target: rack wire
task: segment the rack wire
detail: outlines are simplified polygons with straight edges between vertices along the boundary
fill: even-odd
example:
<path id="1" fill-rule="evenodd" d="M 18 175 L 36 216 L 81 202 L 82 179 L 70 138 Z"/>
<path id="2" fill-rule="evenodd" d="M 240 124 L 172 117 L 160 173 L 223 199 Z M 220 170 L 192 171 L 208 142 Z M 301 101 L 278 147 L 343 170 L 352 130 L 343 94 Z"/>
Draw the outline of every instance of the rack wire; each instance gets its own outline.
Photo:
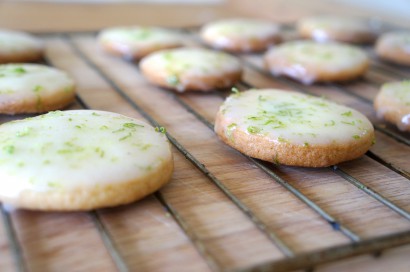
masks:
<path id="1" fill-rule="evenodd" d="M 271 182 L 279 184 L 331 226 L 334 231 L 339 232 L 351 241 L 347 244 L 337 245 L 323 249 L 302 253 L 298 253 L 285 241 L 249 207 L 236 195 L 200 160 L 191 153 L 171 133 L 167 132 L 167 136 L 173 146 L 242 212 L 283 254 L 283 259 L 261 263 L 251 267 L 243 267 L 232 271 L 287 271 L 291 269 L 312 269 L 316 266 L 325 263 L 362 254 L 372 254 L 410 243 L 410 224 L 408 230 L 401 232 L 396 232 L 371 238 L 362 237 L 347 226 L 338 218 L 285 179 L 278 174 L 275 166 L 238 153 L 271 178 Z M 44 34 L 43 37 L 58 37 L 71 47 L 73 52 L 93 70 L 121 97 L 136 111 L 154 126 L 161 126 L 161 122 L 152 116 L 130 96 L 73 41 L 78 36 L 94 37 L 94 32 L 64 34 L 54 33 Z M 214 253 L 206 245 L 176 208 L 166 201 L 160 190 L 154 196 L 186 235 L 212 271 L 226 271 L 223 265 L 219 263 Z M 410 213 L 407 209 L 396 204 L 379 192 L 343 170 L 343 167 L 333 166 L 328 169 L 330 174 L 341 177 L 345 181 L 410 222 Z M 99 211 L 93 211 L 88 213 L 118 271 L 130 271 L 126 261 L 115 243 L 111 234 L 99 216 Z M 27 264 L 24 257 L 24 245 L 20 243 L 10 213 L 1 206 L 1 212 L 11 253 L 13 257 L 16 271 L 27 271 Z M 241 58 L 246 67 L 278 83 L 301 92 L 316 95 L 305 86 L 289 79 L 281 77 L 273 77 L 262 68 L 251 61 L 246 56 Z M 401 79 L 405 76 L 410 77 L 410 70 L 382 63 L 373 57 L 372 62 L 372 71 L 397 79 Z M 190 114 L 211 130 L 213 130 L 213 123 L 204 116 L 194 107 L 183 100 L 181 94 L 170 93 L 173 99 Z M 405 146 L 410 146 L 409 135 L 399 131 L 391 126 L 386 126 L 382 124 L 375 124 L 375 129 Z M 365 156 L 409 180 L 409 173 L 370 151 Z M 347 84 L 328 84 L 328 87 L 336 89 L 344 94 L 365 104 L 371 104 L 370 100 L 353 92 Z M 243 80 L 237 87 L 242 90 L 259 87 Z M 77 94 L 76 100 L 78 105 L 85 109 L 90 109 L 85 99 Z M 227 92 L 221 92 L 213 95 L 221 96 L 221 100 L 226 97 Z M 129 63 L 134 69 L 138 74 L 138 66 L 134 63 Z M 377 85 L 377 83 L 364 79 L 363 83 Z M 53 60 L 46 59 L 46 64 L 53 65 Z"/>

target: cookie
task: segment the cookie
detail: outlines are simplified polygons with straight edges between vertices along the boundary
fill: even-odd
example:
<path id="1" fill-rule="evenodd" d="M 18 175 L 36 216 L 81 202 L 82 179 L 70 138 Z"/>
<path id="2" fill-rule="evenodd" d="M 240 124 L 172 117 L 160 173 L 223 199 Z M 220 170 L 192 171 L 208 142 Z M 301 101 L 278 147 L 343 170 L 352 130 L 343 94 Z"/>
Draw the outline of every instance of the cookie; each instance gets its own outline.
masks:
<path id="1" fill-rule="evenodd" d="M 0 30 L 0 63 L 30 62 L 40 60 L 42 57 L 44 48 L 43 47 L 43 43 L 37 38 L 29 34 L 23 32 L 1 29 Z"/>
<path id="2" fill-rule="evenodd" d="M 217 52 L 209 50 L 196 48 L 183 48 L 179 49 L 173 49 L 160 51 L 152 54 L 142 59 L 140 63 L 140 69 L 143 75 L 152 83 L 159 86 L 179 91 L 179 92 L 190 91 L 209 91 L 217 89 L 230 87 L 241 79 L 242 72 L 242 68 L 238 59 L 222 52 Z"/>
<path id="3" fill-rule="evenodd" d="M 339 43 L 320 43 L 312 41 L 295 41 L 282 44 L 269 50 L 265 56 L 266 65 L 273 75 L 285 75 L 297 80 L 305 84 L 311 84 L 314 82 L 326 82 L 347 81 L 352 80 L 361 76 L 367 71 L 369 65 L 369 61 L 365 52 L 361 49 L 350 45 Z"/>
<path id="4" fill-rule="evenodd" d="M 382 86 L 380 91 L 376 97 L 374 102 L 374 106 L 377 113 L 378 117 L 382 118 L 396 125 L 400 130 L 405 131 L 410 131 L 410 79 L 405 81 L 386 83 Z"/>
<path id="5" fill-rule="evenodd" d="M 114 55 L 123 57 L 130 60 L 138 60 L 147 55 L 158 50 L 178 47 L 182 46 L 182 35 L 174 31 L 155 27 L 149 27 L 131 26 L 129 27 L 119 27 L 104 29 L 98 36 L 98 42 L 103 50 Z"/>
<path id="6" fill-rule="evenodd" d="M 278 25 L 274 23 L 266 21 L 253 19 L 227 19 L 209 23 L 202 27 L 200 34 L 203 41 L 210 46 L 215 48 L 233 52 L 254 52 L 266 50 L 270 46 L 277 43 L 281 40 L 280 35 L 280 29 Z"/>
<path id="7" fill-rule="evenodd" d="M 63 108 L 73 101 L 75 97 L 74 86 L 74 82 L 66 73 L 54 68 L 37 64 L 4 64 L 0 66 L 0 114 L 6 114 L 39 113 Z"/>
<path id="8" fill-rule="evenodd" d="M 378 33 L 380 30 L 378 25 L 369 20 L 355 17 L 346 17 L 338 16 L 323 15 L 319 16 L 315 16 L 304 18 L 298 21 L 297 28 L 300 35 L 305 38 L 313 39 L 317 41 L 336 41 L 350 43 L 356 43 L 360 44 L 373 42 L 377 37 Z"/>
<path id="9" fill-rule="evenodd" d="M 378 39 L 375 48 L 377 54 L 381 59 L 389 61 L 397 64 L 410 66 L 410 31 L 401 31 L 399 32 L 392 32 L 384 34 Z"/>
<path id="10" fill-rule="evenodd" d="M 252 90 L 231 95 L 221 106 L 216 118 L 215 131 L 224 142 L 248 156 L 275 163 L 293 166 L 314 167 L 323 167 L 333 165 L 360 157 L 369 149 L 374 140 L 374 129 L 369 120 L 361 113 L 353 109 L 319 98 L 295 92 L 272 89 L 263 89 L 261 90 Z"/>
<path id="11" fill-rule="evenodd" d="M 104 207 L 109 207 L 132 202 L 157 190 L 169 180 L 173 171 L 173 161 L 169 143 L 165 135 L 144 122 L 118 114 L 109 112 L 85 110 L 57 111 L 32 118 L 6 123 L 0 126 L 0 200 L 4 203 L 23 208 L 49 211 L 53 210 L 62 211 L 89 210 Z"/>

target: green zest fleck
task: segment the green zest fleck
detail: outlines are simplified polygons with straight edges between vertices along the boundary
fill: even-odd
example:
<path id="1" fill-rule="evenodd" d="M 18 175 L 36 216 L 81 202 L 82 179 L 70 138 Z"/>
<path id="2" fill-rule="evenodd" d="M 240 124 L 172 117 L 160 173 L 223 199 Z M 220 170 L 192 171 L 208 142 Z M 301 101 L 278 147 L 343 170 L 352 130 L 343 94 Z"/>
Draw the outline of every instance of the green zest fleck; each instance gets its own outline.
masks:
<path id="1" fill-rule="evenodd" d="M 39 92 L 44 89 L 44 87 L 40 85 L 36 85 L 34 89 L 32 90 L 35 92 Z"/>
<path id="2" fill-rule="evenodd" d="M 0 90 L 0 94 L 10 94 L 15 93 L 15 91 L 10 89 L 8 90 Z"/>
<path id="3" fill-rule="evenodd" d="M 23 74 L 27 72 L 23 67 L 16 67 L 13 71 L 14 73 L 19 74 Z"/>
<path id="4" fill-rule="evenodd" d="M 92 115 L 95 116 L 100 116 L 102 115 L 95 113 L 97 112 L 93 112 Z"/>
<path id="5" fill-rule="evenodd" d="M 261 95 L 259 95 L 258 98 L 258 100 L 262 102 L 267 101 L 266 97 L 264 97 Z"/>
<path id="6" fill-rule="evenodd" d="M 278 141 L 284 143 L 288 142 L 285 138 L 281 137 L 278 137 Z"/>
<path id="7" fill-rule="evenodd" d="M 108 128 L 108 126 L 104 125 L 103 124 L 100 128 L 100 130 L 107 130 Z"/>
<path id="8" fill-rule="evenodd" d="M 349 117 L 352 116 L 352 112 L 350 111 L 346 112 L 345 112 L 341 114 L 341 115 Z"/>
<path id="9" fill-rule="evenodd" d="M 139 31 L 135 31 L 133 34 L 133 38 L 139 40 L 145 39 L 149 37 L 152 33 L 151 29 L 149 28 L 143 28 Z"/>
<path id="10" fill-rule="evenodd" d="M 95 149 L 96 154 L 97 152 L 102 159 L 105 155 L 105 152 L 101 149 L 98 147 Z"/>
<path id="11" fill-rule="evenodd" d="M 119 141 L 123 141 L 131 137 L 132 135 L 133 134 L 129 133 L 127 135 L 119 139 Z"/>
<path id="12" fill-rule="evenodd" d="M 276 153 L 274 158 L 273 159 L 273 163 L 277 165 L 281 164 L 280 163 L 278 156 L 278 153 Z"/>
<path id="13" fill-rule="evenodd" d="M 69 93 L 73 92 L 74 88 L 73 86 L 68 86 L 64 88 L 64 92 Z"/>
<path id="14" fill-rule="evenodd" d="M 335 125 L 335 121 L 333 120 L 332 120 L 329 122 L 324 124 L 325 127 L 334 126 Z"/>
<path id="15" fill-rule="evenodd" d="M 42 89 L 43 91 L 43 87 L 39 85 L 38 85 L 34 87 L 33 91 L 35 92 L 37 100 L 36 103 L 36 109 L 39 110 L 42 108 L 42 102 L 40 94 L 39 94 Z"/>
<path id="16" fill-rule="evenodd" d="M 141 125 L 133 123 L 126 123 L 122 125 L 126 128 L 134 128 L 139 127 L 143 127 L 145 126 Z"/>
<path id="17" fill-rule="evenodd" d="M 52 188 L 57 188 L 62 187 L 61 184 L 60 184 L 56 182 L 48 182 L 48 184 L 47 185 Z"/>
<path id="18" fill-rule="evenodd" d="M 261 130 L 261 129 L 254 126 L 249 126 L 247 129 L 248 132 L 252 134 L 255 134 L 260 132 Z"/>
<path id="19" fill-rule="evenodd" d="M 7 145 L 9 146 L 5 146 L 3 149 L 6 153 L 11 154 L 13 154 L 15 150 L 15 147 L 12 145 Z"/>
<path id="20" fill-rule="evenodd" d="M 303 144 L 304 147 L 309 147 L 309 143 L 308 142 L 304 142 L 304 146 Z"/>
<path id="21" fill-rule="evenodd" d="M 355 123 L 354 121 L 349 122 L 343 121 L 340 122 L 344 124 L 353 125 L 354 127 Z"/>
<path id="22" fill-rule="evenodd" d="M 236 87 L 232 87 L 231 89 L 231 93 L 232 92 L 235 94 L 239 94 L 240 92 Z"/>
<path id="23" fill-rule="evenodd" d="M 228 130 L 234 130 L 232 129 L 236 128 L 237 124 L 235 123 L 231 123 L 231 124 L 227 126 Z"/>
<path id="24" fill-rule="evenodd" d="M 372 140 L 372 145 L 375 145 L 376 143 L 376 139 L 374 137 Z"/>
<path id="25" fill-rule="evenodd" d="M 174 86 L 178 85 L 180 82 L 180 80 L 178 76 L 174 74 L 169 76 L 166 79 L 166 81 L 169 85 Z"/>
<path id="26" fill-rule="evenodd" d="M 357 140 L 358 139 L 362 138 L 358 135 L 353 135 L 352 137 Z"/>
<path id="27" fill-rule="evenodd" d="M 161 134 L 166 134 L 166 129 L 163 127 L 155 127 L 155 131 L 158 132 L 163 133 Z"/>
<path id="28" fill-rule="evenodd" d="M 24 128 L 22 131 L 18 131 L 16 134 L 17 137 L 21 137 L 26 136 L 30 133 L 30 128 Z"/>

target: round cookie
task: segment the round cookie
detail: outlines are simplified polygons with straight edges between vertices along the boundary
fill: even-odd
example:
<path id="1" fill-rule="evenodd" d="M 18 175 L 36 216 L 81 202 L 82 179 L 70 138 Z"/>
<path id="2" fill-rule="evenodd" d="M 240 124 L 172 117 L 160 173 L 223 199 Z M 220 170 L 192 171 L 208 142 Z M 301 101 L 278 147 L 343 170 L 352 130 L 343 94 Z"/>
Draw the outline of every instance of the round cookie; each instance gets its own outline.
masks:
<path id="1" fill-rule="evenodd" d="M 376 97 L 374 103 L 375 109 L 379 117 L 384 119 L 396 125 L 400 130 L 405 131 L 410 131 L 410 79 L 405 81 L 387 83 L 382 86 L 380 91 Z"/>
<path id="2" fill-rule="evenodd" d="M 23 32 L 1 29 L 0 30 L 0 63 L 6 63 L 27 62 L 36 61 L 42 58 L 43 52 L 43 44 L 40 40 L 33 36 Z"/>
<path id="3" fill-rule="evenodd" d="M 345 81 L 352 80 L 361 76 L 366 72 L 369 65 L 369 61 L 365 52 L 359 48 L 350 45 L 339 43 L 320 43 L 312 41 L 295 41 L 282 44 L 269 50 L 264 57 L 268 68 L 273 75 L 285 75 L 297 80 L 305 84 L 310 84 L 314 82 L 324 82 Z"/>
<path id="4" fill-rule="evenodd" d="M 66 211 L 87 210 L 129 203 L 141 198 L 157 190 L 169 180 L 173 171 L 173 161 L 169 143 L 165 135 L 144 122 L 115 113 L 86 110 L 52 112 L 32 118 L 6 123 L 0 126 L 0 200 L 4 203 L 28 209 Z"/>
<path id="5" fill-rule="evenodd" d="M 143 75 L 152 83 L 159 86 L 176 90 L 180 92 L 189 91 L 210 91 L 215 89 L 231 87 L 235 83 L 241 79 L 242 69 L 240 62 L 234 57 L 222 52 L 217 52 L 209 50 L 196 48 L 183 48 L 179 49 L 173 49 L 156 52 L 142 59 L 140 63 L 140 68 Z"/>
<path id="6" fill-rule="evenodd" d="M 106 52 L 132 60 L 138 60 L 151 53 L 159 50 L 178 47 L 182 46 L 182 35 L 174 31 L 155 27 L 149 27 L 131 26 L 129 27 L 119 27 L 104 29 L 98 36 L 98 41 L 100 45 Z"/>
<path id="7" fill-rule="evenodd" d="M 202 27 L 200 34 L 203 41 L 209 45 L 215 48 L 233 52 L 254 52 L 266 50 L 270 46 L 277 43 L 281 40 L 280 35 L 280 29 L 278 25 L 274 23 L 266 21 L 253 19 L 227 19 L 209 23 Z"/>
<path id="8" fill-rule="evenodd" d="M 402 31 L 400 32 L 392 32 L 384 34 L 378 39 L 375 48 L 377 55 L 381 58 L 388 61 L 398 64 L 410 66 L 410 31 Z"/>
<path id="9" fill-rule="evenodd" d="M 300 35 L 305 38 L 313 39 L 317 41 L 337 41 L 349 43 L 358 43 L 360 44 L 373 42 L 376 38 L 379 31 L 379 26 L 372 24 L 370 20 L 363 19 L 355 17 L 346 17 L 338 16 L 322 15 L 320 16 L 315 16 L 304 18 L 298 21 L 297 28 Z"/>
<path id="10" fill-rule="evenodd" d="M 309 167 L 323 167 L 333 165 L 360 157 L 369 149 L 374 140 L 374 130 L 372 125 L 366 117 L 356 110 L 319 98 L 295 92 L 272 89 L 265 89 L 261 90 L 252 90 L 231 95 L 221 106 L 216 118 L 215 131 L 224 142 L 250 157 L 285 165 Z"/>
<path id="11" fill-rule="evenodd" d="M 39 113 L 63 108 L 72 102 L 75 97 L 74 86 L 74 82 L 66 73 L 54 68 L 37 64 L 4 64 L 0 66 L 0 114 Z"/>

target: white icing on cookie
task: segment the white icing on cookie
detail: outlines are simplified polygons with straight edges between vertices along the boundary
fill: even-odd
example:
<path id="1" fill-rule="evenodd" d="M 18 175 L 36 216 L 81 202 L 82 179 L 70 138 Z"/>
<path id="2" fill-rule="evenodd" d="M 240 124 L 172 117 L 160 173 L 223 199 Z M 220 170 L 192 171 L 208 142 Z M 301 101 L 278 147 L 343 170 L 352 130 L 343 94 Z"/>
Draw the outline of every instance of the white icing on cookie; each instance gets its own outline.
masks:
<path id="1" fill-rule="evenodd" d="M 410 80 L 405 80 L 407 81 L 393 82 L 384 84 L 381 89 L 376 98 L 377 108 L 377 116 L 380 118 L 385 118 L 385 116 L 398 116 L 393 118 L 387 118 L 391 121 L 394 122 L 399 129 L 404 131 L 406 130 L 410 130 Z"/>
<path id="2" fill-rule="evenodd" d="M 384 46 L 389 46 L 391 51 L 392 50 L 398 50 L 402 51 L 406 53 L 410 56 L 410 32 L 408 31 L 399 31 L 395 32 L 391 32 L 384 34 L 380 37 L 380 42 L 384 43 Z"/>
<path id="3" fill-rule="evenodd" d="M 319 146 L 337 144 L 347 144 L 353 140 L 357 140 L 373 132 L 373 127 L 369 120 L 362 114 L 355 110 L 329 101 L 324 99 L 293 92 L 271 89 L 263 90 L 252 90 L 232 95 L 225 101 L 221 108 L 222 113 L 226 122 L 230 124 L 226 133 L 230 134 L 230 130 L 238 129 L 249 134 L 256 134 L 268 137 L 272 142 L 281 143 L 289 143 L 304 146 Z"/>
<path id="4" fill-rule="evenodd" d="M 64 72 L 54 68 L 42 65 L 34 64 L 7 64 L 5 65 L 0 65 L 0 113 L 2 105 L 19 104 L 19 103 L 24 104 L 24 101 L 35 101 L 40 111 L 44 99 L 48 99 L 51 104 L 53 100 L 60 101 L 58 96 L 69 97 L 74 96 L 74 81 Z"/>
<path id="5" fill-rule="evenodd" d="M 63 112 L 58 111 L 32 118 L 6 123 L 0 126 L 0 196 L 9 197 L 18 197 L 19 193 L 26 190 L 37 192 L 44 192 L 56 190 L 68 190 L 78 188 L 92 188 L 131 181 L 145 176 L 157 170 L 164 160 L 168 161 L 172 159 L 170 148 L 166 136 L 144 122 L 117 114 L 108 112 L 96 111 L 79 110 Z"/>
<path id="6" fill-rule="evenodd" d="M 278 75 L 286 75 L 299 80 L 306 84 L 309 84 L 320 78 L 322 74 L 333 74 L 336 78 L 338 73 L 342 73 L 362 66 L 368 62 L 368 58 L 363 50 L 346 44 L 338 43 L 319 43 L 311 41 L 296 41 L 283 44 L 271 49 L 266 55 L 266 59 L 271 73 Z"/>
<path id="7" fill-rule="evenodd" d="M 246 51 L 252 50 L 250 43 L 253 40 L 265 41 L 273 37 L 274 38 L 279 36 L 279 26 L 271 22 L 254 19 L 226 19 L 221 21 L 212 22 L 204 26 L 201 31 L 201 36 L 206 40 L 212 43 L 212 45 L 219 48 L 223 48 L 235 46 L 239 43 L 243 43 L 241 47 Z"/>
<path id="8" fill-rule="evenodd" d="M 367 35 L 369 36 L 368 40 L 375 37 L 379 30 L 379 26 L 371 23 L 371 21 L 355 17 L 349 17 L 335 16 L 323 15 L 321 16 L 317 16 L 305 18 L 298 22 L 298 26 L 300 30 L 309 30 L 312 38 L 318 41 L 339 40 L 347 42 L 354 42 L 360 40 L 362 35 Z"/>
<path id="9" fill-rule="evenodd" d="M 152 67 L 155 73 L 166 79 L 167 83 L 171 86 L 180 91 L 184 91 L 187 85 L 194 81 L 198 84 L 200 80 L 198 78 L 211 77 L 221 77 L 225 74 L 240 72 L 241 68 L 240 62 L 234 57 L 222 52 L 218 52 L 210 50 L 195 48 L 182 48 L 178 49 L 164 50 L 150 55 L 141 60 L 140 65 L 143 70 L 145 65 L 147 67 Z M 225 78 L 227 84 L 231 83 L 230 78 Z M 207 87 L 207 82 L 203 81 L 204 87 Z"/>
<path id="10" fill-rule="evenodd" d="M 10 30 L 0 29 L 0 56 L 5 55 L 3 56 L 14 54 L 23 54 L 29 51 L 43 51 L 43 43 L 38 39 L 33 36 L 23 32 L 15 31 Z"/>
<path id="11" fill-rule="evenodd" d="M 138 52 L 144 50 L 154 51 L 156 47 L 157 49 L 180 46 L 182 43 L 182 35 L 175 31 L 154 27 L 145 27 L 133 26 L 131 27 L 117 27 L 104 30 L 99 34 L 98 38 L 101 43 L 107 43 L 112 44 L 120 51 L 124 54 L 131 56 L 140 53 Z"/>

